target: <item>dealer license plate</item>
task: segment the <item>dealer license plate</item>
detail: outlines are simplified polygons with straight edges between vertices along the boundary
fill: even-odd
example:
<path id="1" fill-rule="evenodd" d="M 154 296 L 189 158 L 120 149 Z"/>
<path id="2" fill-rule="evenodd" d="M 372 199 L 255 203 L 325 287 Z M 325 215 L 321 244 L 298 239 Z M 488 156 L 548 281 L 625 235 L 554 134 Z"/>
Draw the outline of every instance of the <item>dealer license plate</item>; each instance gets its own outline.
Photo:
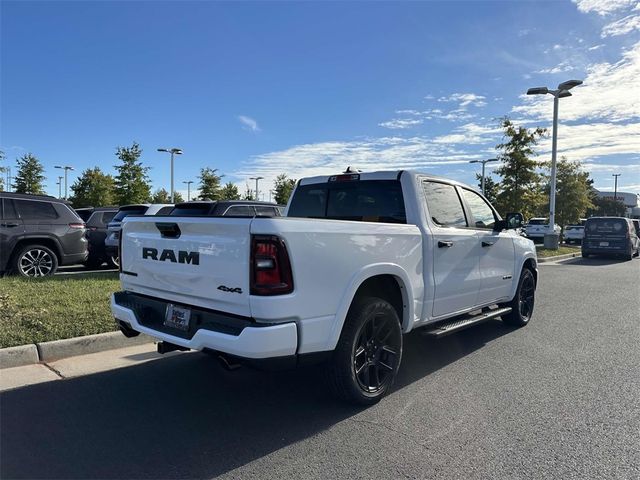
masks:
<path id="1" fill-rule="evenodd" d="M 191 311 L 190 309 L 177 306 L 172 304 L 168 304 L 167 306 L 165 318 L 164 325 L 170 327 L 185 331 L 189 330 L 189 326 Z"/>
<path id="2" fill-rule="evenodd" d="M 602 247 L 607 247 L 609 246 L 609 242 L 600 242 L 600 244 L 598 244 Z"/>

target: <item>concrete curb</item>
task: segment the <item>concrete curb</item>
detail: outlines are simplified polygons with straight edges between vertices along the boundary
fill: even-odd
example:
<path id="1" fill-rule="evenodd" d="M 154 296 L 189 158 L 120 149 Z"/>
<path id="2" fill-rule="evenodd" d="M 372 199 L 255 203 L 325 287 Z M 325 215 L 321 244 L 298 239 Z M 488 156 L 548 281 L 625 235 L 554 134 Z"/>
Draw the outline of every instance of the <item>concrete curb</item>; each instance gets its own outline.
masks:
<path id="1" fill-rule="evenodd" d="M 24 345 L 0 349 L 0 369 L 9 368 L 27 365 L 36 364 L 39 362 L 38 351 L 36 345 L 32 344 L 28 345 Z"/>
<path id="2" fill-rule="evenodd" d="M 153 338 L 142 334 L 133 338 L 127 338 L 120 331 L 98 334 L 40 343 L 0 349 L 0 369 L 21 366 L 43 362 L 50 362 L 64 358 L 93 353 L 154 342 Z"/>
<path id="3" fill-rule="evenodd" d="M 559 255 L 551 257 L 542 258 L 538 258 L 538 263 L 543 263 L 572 258 L 576 257 L 581 255 L 580 252 L 575 252 L 577 253 L 574 253 Z"/>

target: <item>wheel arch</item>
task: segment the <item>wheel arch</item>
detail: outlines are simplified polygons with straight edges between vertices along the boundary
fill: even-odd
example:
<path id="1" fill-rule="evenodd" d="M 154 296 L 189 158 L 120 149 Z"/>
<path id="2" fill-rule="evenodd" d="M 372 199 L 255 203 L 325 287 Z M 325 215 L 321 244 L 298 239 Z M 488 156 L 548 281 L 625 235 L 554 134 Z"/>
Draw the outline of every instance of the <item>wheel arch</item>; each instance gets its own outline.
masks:
<path id="1" fill-rule="evenodd" d="M 403 332 L 410 331 L 414 314 L 414 299 L 409 276 L 403 268 L 394 264 L 377 264 L 366 267 L 354 275 L 339 304 L 333 328 L 329 340 L 328 348 L 332 350 L 336 347 L 338 341 L 350 309 L 356 299 L 360 296 L 374 296 L 382 298 L 390 302 L 396 310 L 400 319 Z"/>
<path id="2" fill-rule="evenodd" d="M 21 249 L 29 245 L 41 245 L 50 249 L 56 256 L 56 258 L 59 266 L 62 259 L 62 250 L 59 244 L 55 239 L 48 237 L 21 237 L 14 245 L 8 264 L 10 266 L 12 265 Z"/>

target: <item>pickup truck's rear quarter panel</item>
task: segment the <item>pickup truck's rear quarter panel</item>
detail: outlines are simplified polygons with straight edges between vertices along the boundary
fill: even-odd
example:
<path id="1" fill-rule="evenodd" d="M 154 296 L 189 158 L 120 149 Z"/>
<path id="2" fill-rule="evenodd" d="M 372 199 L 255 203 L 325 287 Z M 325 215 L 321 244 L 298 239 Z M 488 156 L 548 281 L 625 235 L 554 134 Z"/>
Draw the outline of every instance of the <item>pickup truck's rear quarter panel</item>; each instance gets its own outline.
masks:
<path id="1" fill-rule="evenodd" d="M 408 225 L 292 218 L 267 219 L 255 218 L 251 226 L 251 233 L 278 235 L 284 239 L 291 260 L 294 282 L 294 293 L 281 296 L 250 296 L 252 315 L 259 321 L 276 321 L 288 319 L 300 322 L 300 352 L 332 349 L 337 341 L 350 303 L 357 289 L 366 278 L 381 274 L 391 274 L 401 279 L 406 288 L 404 294 L 408 296 L 412 321 L 414 311 L 421 311 L 421 304 L 416 308 L 414 300 L 423 298 L 422 259 L 422 239 L 419 229 L 414 225 Z"/>
<path id="2" fill-rule="evenodd" d="M 135 273 L 121 275 L 123 289 L 167 300 L 230 313 L 247 317 L 251 316 L 249 301 L 249 264 L 250 218 L 218 218 L 182 217 L 174 219 L 180 226 L 180 238 L 162 238 L 155 223 L 175 221 L 172 217 L 139 217 L 134 220 L 124 219 L 121 259 L 123 271 Z M 198 261 L 180 262 L 179 251 L 198 254 Z M 157 260 L 150 255 L 143 259 L 143 248 L 157 249 Z M 176 262 L 169 253 L 164 260 L 160 260 L 163 250 L 172 251 Z M 219 290 L 220 285 L 235 291 Z"/>

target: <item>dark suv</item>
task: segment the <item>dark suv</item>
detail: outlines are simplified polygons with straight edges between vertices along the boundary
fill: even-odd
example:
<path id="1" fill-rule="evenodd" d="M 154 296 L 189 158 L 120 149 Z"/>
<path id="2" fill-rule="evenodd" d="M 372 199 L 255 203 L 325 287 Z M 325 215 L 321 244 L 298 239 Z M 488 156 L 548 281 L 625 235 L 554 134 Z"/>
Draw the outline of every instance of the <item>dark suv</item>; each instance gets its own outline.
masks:
<path id="1" fill-rule="evenodd" d="M 112 267 L 116 268 L 117 264 L 112 261 L 112 257 L 107 254 L 106 250 L 105 241 L 107 234 L 107 227 L 118 211 L 118 207 L 93 207 L 89 208 L 82 208 L 76 209 L 76 213 L 86 222 L 86 236 L 88 240 L 88 248 L 89 254 L 84 266 L 91 268 L 97 268 L 106 262 Z"/>
<path id="2" fill-rule="evenodd" d="M 51 275 L 57 270 L 58 266 L 82 263 L 86 260 L 88 254 L 84 223 L 66 201 L 43 195 L 34 195 L 0 192 L 0 272 L 11 271 L 26 277 L 41 277 Z"/>
<path id="3" fill-rule="evenodd" d="M 594 217 L 587 219 L 584 229 L 584 236 L 582 244 L 582 257 L 587 258 L 591 255 L 608 254 L 618 255 L 630 260 L 636 255 L 640 254 L 640 241 L 633 223 L 630 219 L 622 217 Z"/>

